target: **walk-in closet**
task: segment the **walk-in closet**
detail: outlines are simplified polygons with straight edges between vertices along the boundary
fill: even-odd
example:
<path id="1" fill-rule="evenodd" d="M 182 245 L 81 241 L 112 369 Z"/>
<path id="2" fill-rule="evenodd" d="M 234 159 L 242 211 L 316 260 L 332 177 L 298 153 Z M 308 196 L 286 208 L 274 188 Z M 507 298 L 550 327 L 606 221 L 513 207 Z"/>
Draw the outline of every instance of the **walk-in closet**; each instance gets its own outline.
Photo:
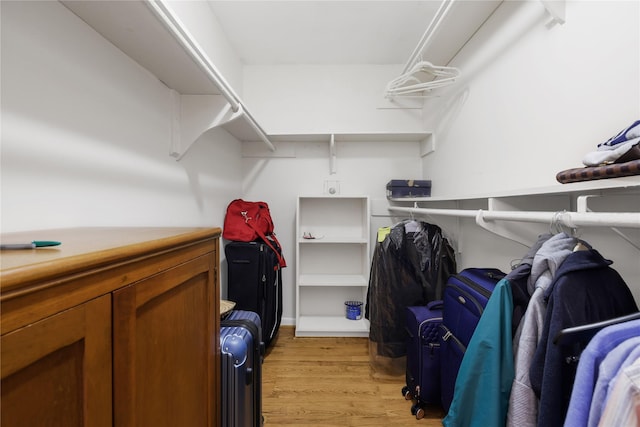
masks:
<path id="1" fill-rule="evenodd" d="M 119 426 L 339 426 L 640 425 L 637 313 L 640 295 L 640 2 L 636 0 L 263 0 L 34 0 L 1 0 L 0 5 L 0 182 L 2 425 Z M 267 203 L 278 248 L 278 262 L 274 269 L 278 288 L 268 344 L 252 348 L 261 373 L 243 376 L 259 398 L 251 405 L 254 423 L 225 415 L 229 395 L 221 334 L 227 314 L 244 308 L 229 283 L 242 263 L 227 258 L 229 206 L 236 199 Z M 448 278 L 469 269 L 500 271 L 462 360 L 450 384 L 451 400 L 424 403 L 407 391 L 407 309 L 443 299 Z M 558 271 L 576 288 L 553 286 Z"/>

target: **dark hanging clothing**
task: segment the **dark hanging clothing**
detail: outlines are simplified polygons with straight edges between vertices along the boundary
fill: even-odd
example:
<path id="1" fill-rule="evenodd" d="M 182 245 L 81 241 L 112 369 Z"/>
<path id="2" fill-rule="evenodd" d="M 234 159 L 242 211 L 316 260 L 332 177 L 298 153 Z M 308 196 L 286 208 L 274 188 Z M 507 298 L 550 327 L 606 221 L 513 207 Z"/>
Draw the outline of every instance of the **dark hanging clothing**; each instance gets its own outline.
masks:
<path id="1" fill-rule="evenodd" d="M 630 290 L 619 273 L 610 267 L 612 261 L 605 259 L 597 250 L 592 249 L 572 253 L 565 259 L 556 273 L 554 280 L 545 292 L 544 297 L 547 302 L 547 309 L 540 341 L 536 349 L 529 372 L 532 387 L 539 399 L 538 426 L 562 426 L 569 403 L 576 371 L 576 364 L 567 362 L 567 357 L 577 354 L 583 349 L 567 348 L 555 344 L 554 339 L 561 330 L 568 328 L 606 320 L 636 312 L 638 308 Z"/>
<path id="2" fill-rule="evenodd" d="M 456 272 L 456 266 L 454 250 L 443 236 L 439 226 L 419 221 L 404 221 L 394 226 L 383 242 L 377 242 L 374 252 L 371 267 L 365 316 L 370 322 L 369 339 L 376 344 L 378 355 L 393 358 L 406 355 L 407 333 L 405 329 L 405 310 L 407 306 L 422 305 L 442 298 L 443 290 L 448 277 Z M 406 231 L 405 225 L 418 227 L 415 231 Z"/>

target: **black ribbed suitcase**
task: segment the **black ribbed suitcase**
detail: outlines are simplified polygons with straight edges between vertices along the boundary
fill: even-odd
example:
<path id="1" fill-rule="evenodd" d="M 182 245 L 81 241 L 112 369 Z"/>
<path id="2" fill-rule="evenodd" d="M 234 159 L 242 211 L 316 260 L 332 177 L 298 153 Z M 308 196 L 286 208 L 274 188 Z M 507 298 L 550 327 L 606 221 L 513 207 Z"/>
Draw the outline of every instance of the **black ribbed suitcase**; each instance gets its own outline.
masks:
<path id="1" fill-rule="evenodd" d="M 235 308 L 239 310 L 253 311 L 259 315 L 262 323 L 263 339 L 266 348 L 268 347 L 277 335 L 280 326 L 282 315 L 282 278 L 278 258 L 271 248 L 261 241 L 247 242 L 239 242 L 233 241 L 226 244 L 225 253 L 228 268 L 227 275 L 227 299 L 236 303 Z"/>
<path id="2" fill-rule="evenodd" d="M 263 426 L 262 407 L 262 364 L 264 352 L 260 319 L 256 313 L 242 310 L 233 310 L 221 321 L 220 336 L 221 360 L 221 420 L 220 425 L 224 427 L 259 427 Z"/>

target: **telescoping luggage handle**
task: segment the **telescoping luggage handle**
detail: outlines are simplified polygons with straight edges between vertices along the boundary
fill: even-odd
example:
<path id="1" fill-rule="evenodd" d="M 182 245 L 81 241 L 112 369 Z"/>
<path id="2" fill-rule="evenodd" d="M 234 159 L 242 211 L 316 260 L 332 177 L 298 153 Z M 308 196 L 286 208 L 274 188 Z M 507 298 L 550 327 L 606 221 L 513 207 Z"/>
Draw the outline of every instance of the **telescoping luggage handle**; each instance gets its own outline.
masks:
<path id="1" fill-rule="evenodd" d="M 430 310 L 438 309 L 442 309 L 443 307 L 443 300 L 436 300 L 429 302 L 426 307 Z"/>

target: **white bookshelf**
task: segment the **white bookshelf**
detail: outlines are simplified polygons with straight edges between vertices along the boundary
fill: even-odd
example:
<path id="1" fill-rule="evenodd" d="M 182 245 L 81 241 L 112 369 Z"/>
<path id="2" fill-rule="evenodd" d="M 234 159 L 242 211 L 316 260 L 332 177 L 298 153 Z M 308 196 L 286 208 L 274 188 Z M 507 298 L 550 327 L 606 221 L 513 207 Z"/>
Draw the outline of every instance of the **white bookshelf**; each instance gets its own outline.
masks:
<path id="1" fill-rule="evenodd" d="M 369 254 L 370 206 L 368 196 L 353 196 L 333 195 L 331 196 L 299 196 L 297 205 L 296 228 L 296 336 L 368 336 L 369 322 L 364 317 L 370 266 Z M 351 300 L 362 301 L 362 318 L 357 320 L 346 319 L 344 302 Z M 304 233 L 309 233 L 314 239 L 303 238 Z"/>

